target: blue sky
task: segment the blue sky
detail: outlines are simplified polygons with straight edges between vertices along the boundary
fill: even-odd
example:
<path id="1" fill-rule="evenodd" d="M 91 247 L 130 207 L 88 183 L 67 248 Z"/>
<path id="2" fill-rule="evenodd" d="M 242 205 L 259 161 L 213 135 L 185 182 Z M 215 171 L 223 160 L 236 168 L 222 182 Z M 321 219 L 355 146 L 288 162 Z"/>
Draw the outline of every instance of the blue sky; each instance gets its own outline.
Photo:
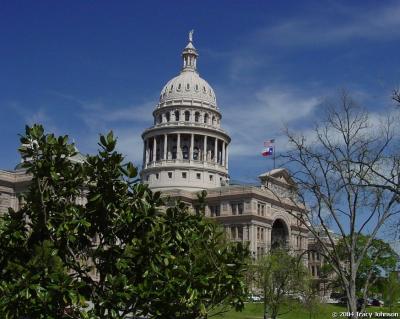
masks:
<path id="1" fill-rule="evenodd" d="M 141 132 L 152 124 L 152 112 L 164 84 L 179 72 L 181 65 L 181 51 L 187 42 L 187 32 L 195 28 L 194 43 L 200 54 L 198 64 L 199 72 L 215 89 L 219 106 L 223 116 L 222 125 L 231 134 L 230 173 L 234 180 L 255 181 L 256 176 L 272 167 L 272 162 L 260 156 L 264 139 L 276 138 L 278 151 L 284 151 L 287 147 L 282 131 L 283 124 L 306 134 L 323 113 L 325 101 L 345 87 L 356 100 L 378 115 L 394 106 L 390 98 L 391 90 L 400 86 L 400 1 L 220 1 L 204 0 L 200 1 L 5 1 L 0 3 L 0 142 L 1 148 L 0 169 L 12 169 L 18 162 L 18 134 L 23 132 L 25 123 L 41 122 L 50 131 L 71 136 L 82 153 L 95 152 L 98 134 L 113 129 L 119 137 L 119 149 L 139 166 L 142 156 Z"/>

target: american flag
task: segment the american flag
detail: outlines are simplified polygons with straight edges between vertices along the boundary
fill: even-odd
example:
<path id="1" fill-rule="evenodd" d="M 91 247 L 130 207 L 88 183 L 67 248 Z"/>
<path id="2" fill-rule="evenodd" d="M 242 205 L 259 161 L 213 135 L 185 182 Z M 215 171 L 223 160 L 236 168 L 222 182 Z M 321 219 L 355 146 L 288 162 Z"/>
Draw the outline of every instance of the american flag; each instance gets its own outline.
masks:
<path id="1" fill-rule="evenodd" d="M 266 141 L 265 140 L 264 145 L 266 147 L 268 147 L 275 143 L 275 139 L 271 139 Z"/>

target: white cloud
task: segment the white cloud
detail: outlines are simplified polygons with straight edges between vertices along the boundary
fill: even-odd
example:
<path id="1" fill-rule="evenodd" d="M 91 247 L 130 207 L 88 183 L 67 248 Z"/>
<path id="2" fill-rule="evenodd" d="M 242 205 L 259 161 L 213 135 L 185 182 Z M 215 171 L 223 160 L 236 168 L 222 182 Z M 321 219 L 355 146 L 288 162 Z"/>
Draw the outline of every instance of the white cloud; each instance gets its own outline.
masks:
<path id="1" fill-rule="evenodd" d="M 285 125 L 293 125 L 301 121 L 308 121 L 312 116 L 317 107 L 321 102 L 317 96 L 311 95 L 306 95 L 297 89 L 290 87 L 275 87 L 269 86 L 261 89 L 253 95 L 250 100 L 247 95 L 240 96 L 236 94 L 234 100 L 230 105 L 228 100 L 225 105 L 229 105 L 229 112 L 223 112 L 223 120 L 222 125 L 230 134 L 232 138 L 231 151 L 231 155 L 246 156 L 254 156 L 259 154 L 263 146 L 263 142 L 268 139 L 275 138 L 280 150 L 286 149 L 286 140 L 283 134 L 283 129 Z"/>
<path id="2" fill-rule="evenodd" d="M 400 2 L 394 2 L 391 4 L 384 4 L 377 7 L 367 9 L 359 6 L 343 6 L 338 10 L 337 6 L 328 10 L 321 11 L 320 15 L 315 14 L 301 19 L 284 21 L 278 24 L 266 27 L 259 30 L 252 41 L 260 42 L 266 44 L 275 44 L 288 46 L 311 45 L 322 45 L 338 43 L 351 40 L 358 39 L 384 40 L 398 38 L 400 35 Z M 336 15 L 330 15 L 334 9 Z"/>

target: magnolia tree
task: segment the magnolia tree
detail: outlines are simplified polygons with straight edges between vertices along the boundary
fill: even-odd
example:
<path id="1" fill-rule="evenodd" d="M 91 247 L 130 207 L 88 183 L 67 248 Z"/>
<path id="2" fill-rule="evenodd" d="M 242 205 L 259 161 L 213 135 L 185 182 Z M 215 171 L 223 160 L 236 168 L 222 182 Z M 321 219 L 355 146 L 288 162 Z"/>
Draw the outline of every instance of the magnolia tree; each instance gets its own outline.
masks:
<path id="1" fill-rule="evenodd" d="M 301 202 L 308 207 L 308 214 L 292 214 L 306 226 L 315 238 L 322 253 L 337 275 L 348 298 L 348 308 L 355 318 L 357 310 L 357 277 L 365 257 L 369 253 L 371 245 L 388 222 L 397 220 L 399 212 L 399 174 L 397 156 L 399 131 L 395 119 L 388 117 L 374 117 L 361 109 L 344 93 L 339 102 L 327 112 L 326 118 L 318 124 L 308 137 L 286 130 L 291 150 L 282 156 L 286 159 L 291 176 L 298 186 L 298 190 L 292 199 L 294 203 Z M 366 272 L 364 286 L 373 277 Z M 359 240 L 362 235 L 367 235 L 363 240 Z"/>
<path id="2" fill-rule="evenodd" d="M 165 204 L 159 193 L 154 193 L 138 181 L 136 168 L 130 163 L 125 163 L 122 155 L 115 151 L 116 141 L 112 133 L 100 137 L 98 155 L 88 157 L 83 164 L 70 159 L 77 153 L 74 145 L 69 143 L 67 136 L 56 137 L 52 134 L 45 134 L 41 125 L 26 128 L 25 134 L 21 137 L 23 165 L 32 176 L 29 188 L 22 200 L 24 204 L 19 211 L 11 210 L 0 218 L 0 318 L 130 318 L 134 315 L 149 318 L 202 318 L 231 308 L 242 309 L 246 294 L 244 280 L 248 250 L 239 243 L 227 243 L 222 230 L 214 223 L 206 219 L 201 213 L 191 214 L 185 205 L 179 202 L 166 209 Z"/>

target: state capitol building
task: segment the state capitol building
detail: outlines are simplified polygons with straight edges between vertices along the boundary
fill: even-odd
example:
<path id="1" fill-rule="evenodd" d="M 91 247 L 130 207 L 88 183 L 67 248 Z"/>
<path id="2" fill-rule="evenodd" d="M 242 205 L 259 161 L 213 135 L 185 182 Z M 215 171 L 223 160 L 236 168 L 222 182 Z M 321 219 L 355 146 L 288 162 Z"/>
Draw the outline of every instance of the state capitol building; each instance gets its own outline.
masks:
<path id="1" fill-rule="evenodd" d="M 307 250 L 309 239 L 309 231 L 290 214 L 303 214 L 307 211 L 289 198 L 296 187 L 285 169 L 277 169 L 261 174 L 259 185 L 253 186 L 229 183 L 229 148 L 231 139 L 228 133 L 223 129 L 222 112 L 217 102 L 216 94 L 207 81 L 200 77 L 197 68 L 198 52 L 194 46 L 191 32 L 189 36 L 189 42 L 182 52 L 183 66 L 179 74 L 167 82 L 161 91 L 159 99 L 152 114 L 154 121 L 152 126 L 142 132 L 143 146 L 143 158 L 141 178 L 153 191 L 161 191 L 164 195 L 183 201 L 193 209 L 199 192 L 203 190 L 207 191 L 206 215 L 223 225 L 231 241 L 247 242 L 254 258 L 267 252 L 271 247 L 282 246 L 301 253 Z M 18 195 L 27 188 L 30 178 L 24 170 L 18 169 L 11 171 L 0 170 L 0 213 L 10 208 L 19 209 Z M 317 271 L 310 268 L 311 273 L 317 277 Z M 72 160 L 84 160 L 83 156 Z"/>

